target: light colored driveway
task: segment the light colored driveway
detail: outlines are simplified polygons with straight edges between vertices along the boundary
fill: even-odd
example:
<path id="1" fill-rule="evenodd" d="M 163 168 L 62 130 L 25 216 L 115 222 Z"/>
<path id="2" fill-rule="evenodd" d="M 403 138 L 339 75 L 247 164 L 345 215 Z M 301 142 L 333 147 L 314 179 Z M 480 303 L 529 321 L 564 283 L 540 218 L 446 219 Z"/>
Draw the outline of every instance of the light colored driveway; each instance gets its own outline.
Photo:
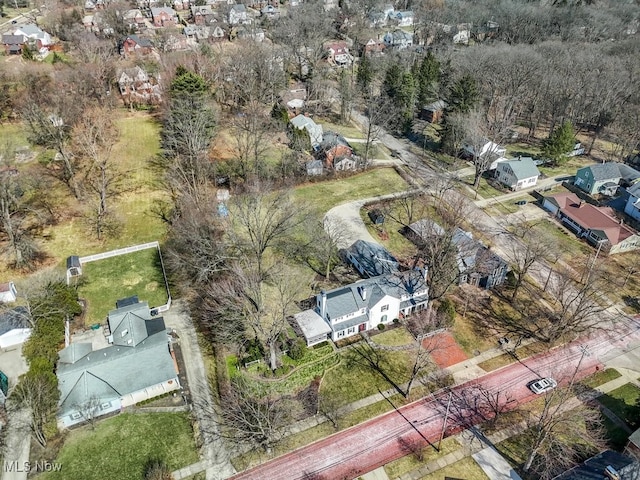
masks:
<path id="1" fill-rule="evenodd" d="M 379 241 L 373 238 L 368 231 L 360 215 L 361 208 L 367 204 L 383 200 L 401 197 L 407 195 L 418 192 L 416 190 L 408 191 L 374 197 L 348 202 L 337 206 L 328 211 L 325 217 L 325 225 L 331 225 L 333 230 L 334 225 L 341 225 L 341 235 L 338 241 L 338 248 L 346 248 L 352 245 L 355 241 L 360 240 L 376 243 Z"/>
<path id="2" fill-rule="evenodd" d="M 488 447 L 473 455 L 472 456 L 490 480 L 521 480 L 521 477 L 517 474 L 506 460 L 492 447 Z"/>
<path id="3" fill-rule="evenodd" d="M 171 309 L 163 314 L 167 327 L 176 329 L 184 361 L 191 396 L 193 411 L 202 433 L 203 446 L 202 451 L 203 461 L 199 470 L 206 468 L 206 480 L 220 480 L 231 476 L 236 473 L 229 460 L 229 455 L 223 443 L 217 434 L 217 424 L 212 418 L 213 413 L 211 408 L 205 407 L 214 403 L 196 332 L 189 314 L 179 300 L 173 303 Z M 174 478 L 185 478 L 176 474 Z"/>
<path id="4" fill-rule="evenodd" d="M 2 471 L 2 480 L 26 480 L 29 471 L 26 466 L 29 460 L 31 436 L 30 431 L 30 415 L 29 410 L 22 409 L 9 415 L 9 422 L 6 428 L 8 429 L 7 433 L 4 459 Z"/>

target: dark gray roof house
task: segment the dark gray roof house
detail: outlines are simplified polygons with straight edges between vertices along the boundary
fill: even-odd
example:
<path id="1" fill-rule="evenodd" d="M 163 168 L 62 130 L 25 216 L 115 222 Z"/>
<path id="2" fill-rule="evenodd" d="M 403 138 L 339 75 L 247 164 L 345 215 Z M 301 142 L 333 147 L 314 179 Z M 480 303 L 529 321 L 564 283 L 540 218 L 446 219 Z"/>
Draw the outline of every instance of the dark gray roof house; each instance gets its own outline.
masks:
<path id="1" fill-rule="evenodd" d="M 356 268 L 361 275 L 366 278 L 374 277 L 395 272 L 398 268 L 398 262 L 388 250 L 376 243 L 360 240 L 358 240 L 346 250 L 345 254 L 347 258 Z"/>
<path id="2" fill-rule="evenodd" d="M 109 312 L 108 322 L 110 331 L 109 340 L 112 346 L 94 351 L 90 343 L 73 343 L 59 352 L 57 371 L 60 394 L 58 422 L 61 427 L 68 427 L 95 417 L 117 412 L 122 408 L 180 388 L 177 369 L 163 317 L 152 317 L 147 302 L 139 302 L 126 305 Z"/>
<path id="3" fill-rule="evenodd" d="M 480 242 L 474 239 L 471 233 L 456 227 L 451 234 L 451 243 L 457 248 L 456 260 L 459 277 L 459 284 L 467 283 L 487 289 L 494 288 L 504 282 L 508 268 L 507 262 Z M 444 229 L 434 221 L 427 219 L 421 219 L 411 225 L 403 231 L 404 235 L 419 247 L 446 233 Z"/>
<path id="4" fill-rule="evenodd" d="M 640 177 L 640 172 L 627 165 L 615 162 L 608 162 L 588 166 L 578 169 L 575 177 L 574 184 L 591 195 L 601 193 L 605 190 L 612 191 L 612 185 L 617 185 L 621 183 L 630 185 Z"/>

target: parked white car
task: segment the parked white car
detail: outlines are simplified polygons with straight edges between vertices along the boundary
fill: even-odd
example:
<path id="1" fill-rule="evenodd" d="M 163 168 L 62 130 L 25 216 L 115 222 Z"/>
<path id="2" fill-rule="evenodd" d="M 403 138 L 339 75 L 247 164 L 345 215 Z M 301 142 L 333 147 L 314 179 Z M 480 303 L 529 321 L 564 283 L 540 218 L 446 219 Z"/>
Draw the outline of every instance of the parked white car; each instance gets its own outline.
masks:
<path id="1" fill-rule="evenodd" d="M 557 383 L 554 379 L 549 377 L 550 378 L 543 378 L 532 382 L 527 385 L 535 394 L 542 394 L 547 392 L 557 387 Z"/>

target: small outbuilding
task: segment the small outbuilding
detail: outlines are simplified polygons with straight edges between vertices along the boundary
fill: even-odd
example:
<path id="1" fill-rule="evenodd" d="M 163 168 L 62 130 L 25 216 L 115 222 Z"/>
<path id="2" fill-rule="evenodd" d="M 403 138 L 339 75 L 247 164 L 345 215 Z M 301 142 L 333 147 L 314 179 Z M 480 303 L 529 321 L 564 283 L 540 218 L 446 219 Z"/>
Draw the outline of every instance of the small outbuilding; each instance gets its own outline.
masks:
<path id="1" fill-rule="evenodd" d="M 17 295 L 17 291 L 14 282 L 9 282 L 0 284 L 0 303 L 11 303 L 16 301 Z"/>

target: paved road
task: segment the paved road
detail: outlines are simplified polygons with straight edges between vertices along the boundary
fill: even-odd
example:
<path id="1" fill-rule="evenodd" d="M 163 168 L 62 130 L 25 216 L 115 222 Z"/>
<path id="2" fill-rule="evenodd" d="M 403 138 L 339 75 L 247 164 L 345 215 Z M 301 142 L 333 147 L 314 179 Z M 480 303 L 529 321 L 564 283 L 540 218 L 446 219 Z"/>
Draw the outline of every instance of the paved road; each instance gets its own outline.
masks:
<path id="1" fill-rule="evenodd" d="M 443 427 L 444 413 L 449 395 L 446 391 L 425 398 L 382 416 L 338 433 L 237 475 L 234 479 L 251 479 L 290 480 L 312 478 L 329 480 L 338 478 L 351 479 L 407 454 L 411 445 L 437 442 Z M 567 385 L 572 377 L 580 379 L 601 367 L 601 357 L 608 356 L 614 348 L 621 352 L 637 344 L 640 340 L 638 324 L 631 324 L 609 336 L 605 333 L 555 349 L 548 354 L 527 359 L 526 364 L 516 363 L 454 388 L 454 397 L 464 389 L 479 385 L 493 392 L 503 392 L 513 406 L 530 401 L 536 397 L 526 388 L 527 381 L 544 376 L 553 376 L 562 385 Z M 458 409 L 452 408 L 445 429 L 447 436 L 462 429 L 460 418 L 474 419 L 471 413 L 463 408 Z"/>
<path id="2" fill-rule="evenodd" d="M 229 460 L 229 455 L 223 443 L 217 435 L 217 423 L 210 418 L 213 413 L 206 405 L 212 405 L 213 399 L 210 389 L 207 375 L 194 326 L 188 313 L 181 303 L 178 301 L 173 303 L 172 308 L 163 314 L 167 326 L 176 329 L 180 339 L 180 343 L 192 400 L 193 410 L 203 438 L 203 459 L 202 468 L 206 468 L 206 480 L 217 480 L 227 478 L 233 475 L 235 471 Z"/>

